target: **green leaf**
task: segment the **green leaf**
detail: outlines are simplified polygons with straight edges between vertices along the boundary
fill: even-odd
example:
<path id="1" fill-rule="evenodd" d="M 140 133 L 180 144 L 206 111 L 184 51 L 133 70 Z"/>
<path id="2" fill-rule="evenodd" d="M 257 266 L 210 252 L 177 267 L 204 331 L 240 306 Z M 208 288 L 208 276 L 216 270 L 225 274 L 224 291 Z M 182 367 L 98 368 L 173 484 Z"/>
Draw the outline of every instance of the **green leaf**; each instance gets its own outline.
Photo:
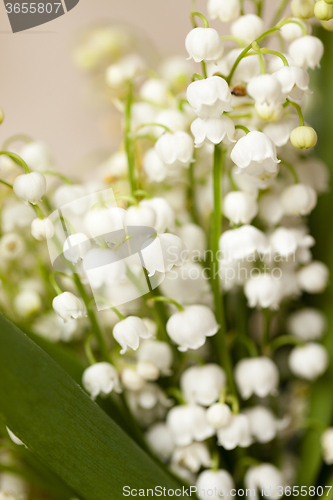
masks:
<path id="1" fill-rule="evenodd" d="M 60 477 L 80 496 L 87 500 L 111 500 L 123 499 L 123 488 L 126 484 L 132 488 L 153 488 L 158 485 L 168 488 L 179 488 L 180 484 L 147 455 L 118 425 L 101 410 L 61 367 L 14 325 L 0 314 L 0 417 L 4 422 L 29 448 L 40 459 Z"/>

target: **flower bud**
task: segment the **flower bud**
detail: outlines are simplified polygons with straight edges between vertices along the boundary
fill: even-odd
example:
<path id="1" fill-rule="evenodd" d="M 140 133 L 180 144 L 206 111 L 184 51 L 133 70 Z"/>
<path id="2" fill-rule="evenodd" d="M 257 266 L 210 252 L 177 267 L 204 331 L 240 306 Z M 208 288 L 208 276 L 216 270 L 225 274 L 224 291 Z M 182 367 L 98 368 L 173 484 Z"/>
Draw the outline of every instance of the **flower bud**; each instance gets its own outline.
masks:
<path id="1" fill-rule="evenodd" d="M 328 21 L 332 19 L 333 17 L 333 5 L 332 5 L 328 3 L 324 0 L 321 0 L 317 1 L 314 7 L 314 13 L 317 19 L 321 20 L 322 21 Z"/>
<path id="2" fill-rule="evenodd" d="M 292 0 L 291 4 L 291 8 L 294 16 L 303 19 L 307 19 L 313 17 L 314 13 L 315 0 Z"/>
<path id="3" fill-rule="evenodd" d="M 34 238 L 39 241 L 52 238 L 54 234 L 54 228 L 52 223 L 49 218 L 43 219 L 41 219 L 37 218 L 32 221 L 31 226 L 31 233 Z"/>
<path id="4" fill-rule="evenodd" d="M 16 178 L 13 184 L 13 190 L 17 197 L 24 201 L 29 202 L 35 205 L 42 197 L 46 191 L 46 181 L 45 176 L 38 172 L 31 172 L 31 173 L 20 175 Z"/>
<path id="5" fill-rule="evenodd" d="M 193 58 L 195 62 L 208 61 L 215 61 L 221 58 L 224 50 L 224 46 L 219 34 L 215 29 L 198 27 L 191 30 L 188 34 L 185 41 L 185 46 L 190 58 Z"/>
<path id="6" fill-rule="evenodd" d="M 159 370 L 157 366 L 152 362 L 148 361 L 140 361 L 137 366 L 137 370 L 139 375 L 144 379 L 153 381 L 158 379 L 159 377 Z"/>
<path id="7" fill-rule="evenodd" d="M 327 327 L 327 322 L 324 314 L 319 310 L 312 308 L 304 308 L 295 312 L 288 317 L 287 322 L 287 326 L 289 333 L 305 341 L 316 340 L 320 339 L 323 335 Z"/>
<path id="8" fill-rule="evenodd" d="M 131 368 L 126 367 L 122 370 L 121 375 L 121 380 L 124 387 L 129 390 L 134 391 L 139 391 L 143 388 L 145 384 L 145 380 L 139 375 L 137 371 Z"/>
<path id="9" fill-rule="evenodd" d="M 309 343 L 304 346 L 300 346 L 294 347 L 289 356 L 289 367 L 293 374 L 304 379 L 312 381 L 316 379 L 326 371 L 329 363 L 329 358 L 326 350 L 322 345 L 315 343 Z"/>
<path id="10" fill-rule="evenodd" d="M 90 394 L 93 399 L 96 399 L 97 396 L 105 397 L 109 395 L 113 390 L 118 393 L 122 391 L 121 390 L 118 378 L 118 374 L 116 370 L 110 363 L 105 362 L 101 362 L 93 365 L 86 369 L 83 374 L 82 382 L 84 387 Z"/>
<path id="11" fill-rule="evenodd" d="M 323 455 L 324 460 L 326 464 L 331 465 L 333 464 L 333 427 L 329 428 L 322 434 L 321 439 L 321 443 Z"/>
<path id="12" fill-rule="evenodd" d="M 231 31 L 232 35 L 243 40 L 247 44 L 248 44 L 255 40 L 264 30 L 264 23 L 262 19 L 258 16 L 253 14 L 247 14 L 242 16 L 241 16 L 233 23 L 231 27 Z"/>
<path id="13" fill-rule="evenodd" d="M 301 149 L 308 149 L 315 146 L 317 142 L 317 135 L 315 131 L 312 127 L 303 126 L 299 126 L 292 131 L 290 135 L 290 140 L 294 147 Z"/>
<path id="14" fill-rule="evenodd" d="M 228 405 L 219 403 L 215 403 L 207 409 L 206 416 L 207 420 L 210 425 L 216 429 L 227 426 L 231 423 L 232 415 L 231 409 Z"/>
<path id="15" fill-rule="evenodd" d="M 260 118 L 266 121 L 272 121 L 272 122 L 276 121 L 282 116 L 283 112 L 283 107 L 281 103 L 277 101 L 272 101 L 270 102 L 265 102 L 261 103 L 257 102 L 255 104 L 255 109 L 257 113 Z"/>

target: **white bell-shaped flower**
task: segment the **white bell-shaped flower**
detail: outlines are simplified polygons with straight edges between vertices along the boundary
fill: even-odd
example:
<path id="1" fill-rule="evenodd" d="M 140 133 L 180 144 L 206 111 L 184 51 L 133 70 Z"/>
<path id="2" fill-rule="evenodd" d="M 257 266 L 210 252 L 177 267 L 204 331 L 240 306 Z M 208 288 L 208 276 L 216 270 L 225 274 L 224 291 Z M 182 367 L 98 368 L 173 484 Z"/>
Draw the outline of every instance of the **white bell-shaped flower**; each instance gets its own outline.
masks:
<path id="1" fill-rule="evenodd" d="M 198 260 L 203 258 L 205 251 L 207 247 L 207 240 L 205 232 L 199 225 L 190 222 L 182 225 L 177 231 L 177 234 L 181 239 L 184 243 L 189 253 L 189 258 L 192 260 Z"/>
<path id="2" fill-rule="evenodd" d="M 207 276 L 202 266 L 196 262 L 186 262 L 180 267 L 176 267 L 166 274 L 164 280 L 160 286 L 162 293 L 166 296 L 171 297 L 178 302 L 184 305 L 199 303 L 210 294 L 211 290 Z"/>
<path id="3" fill-rule="evenodd" d="M 177 161 L 182 163 L 185 166 L 189 166 L 188 165 L 192 159 L 194 146 L 192 137 L 185 132 L 179 131 L 173 134 L 166 132 L 159 138 L 155 144 L 155 150 L 161 160 L 168 165 L 172 165 Z"/>
<path id="4" fill-rule="evenodd" d="M 23 201 L 32 203 L 32 204 L 36 205 L 39 200 L 41 200 L 46 191 L 47 186 L 45 176 L 38 172 L 30 172 L 32 173 L 23 174 L 16 177 L 13 184 L 13 190 L 17 197 Z"/>
<path id="5" fill-rule="evenodd" d="M 231 102 L 231 93 L 228 84 L 223 78 L 217 76 L 213 76 L 206 79 L 194 81 L 187 87 L 187 99 L 194 111 L 201 119 L 214 118 L 219 118 L 224 111 L 232 111 Z"/>
<path id="6" fill-rule="evenodd" d="M 244 480 L 246 489 L 255 490 L 255 500 L 259 499 L 259 494 L 263 495 L 264 498 L 269 498 L 276 500 L 281 496 L 279 487 L 284 487 L 285 483 L 282 473 L 273 465 L 268 463 L 264 463 L 258 466 L 250 467 L 246 473 Z"/>
<path id="7" fill-rule="evenodd" d="M 83 267 L 91 287 L 97 289 L 103 286 L 104 283 L 110 286 L 124 282 L 126 277 L 126 266 L 124 260 L 119 260 L 119 256 L 113 251 L 107 248 L 91 248 L 83 257 Z"/>
<path id="8" fill-rule="evenodd" d="M 277 419 L 271 410 L 263 406 L 260 405 L 247 409 L 244 412 L 247 416 L 249 418 L 252 436 L 260 443 L 267 443 L 273 440 L 276 436 L 279 430 L 282 430 L 288 423 L 288 419 L 280 420 Z"/>
<path id="9" fill-rule="evenodd" d="M 142 125 L 145 125 L 156 121 L 157 111 L 156 107 L 152 104 L 147 102 L 133 102 L 131 109 L 131 129 L 135 135 L 139 136 L 155 132 L 154 131 L 154 127 L 146 126 L 141 129 Z"/>
<path id="10" fill-rule="evenodd" d="M 322 434 L 321 439 L 321 443 L 323 455 L 324 460 L 327 465 L 332 465 L 333 463 L 333 427 L 329 428 Z"/>
<path id="11" fill-rule="evenodd" d="M 170 375 L 173 359 L 173 355 L 171 347 L 168 343 L 162 341 L 152 340 L 147 340 L 141 344 L 137 354 L 137 358 L 139 362 L 149 362 L 156 366 L 159 372 L 163 375 Z"/>
<path id="12" fill-rule="evenodd" d="M 128 347 L 134 350 L 138 349 L 140 342 L 140 338 L 147 339 L 151 337 L 151 335 L 146 326 L 144 322 L 141 318 L 134 316 L 128 316 L 128 317 L 120 321 L 114 326 L 113 331 L 113 336 L 115 340 L 119 343 L 122 348 L 120 352 L 122 355 L 126 352 Z"/>
<path id="13" fill-rule="evenodd" d="M 161 197 L 154 197 L 150 199 L 145 199 L 141 201 L 139 205 L 143 207 L 149 207 L 154 211 L 155 215 L 155 221 L 152 227 L 154 227 L 157 233 L 160 234 L 164 233 L 167 230 L 172 230 L 175 225 L 175 213 L 168 202 L 168 201 Z"/>
<path id="14" fill-rule="evenodd" d="M 315 191 L 312 186 L 307 185 L 298 183 L 293 185 L 289 186 L 282 191 L 281 196 L 281 202 L 285 212 L 288 215 L 307 215 L 313 210 L 316 205 L 317 201 L 317 196 Z"/>
<path id="15" fill-rule="evenodd" d="M 185 60 L 183 56 L 174 56 L 168 57 L 162 61 L 159 67 L 159 74 L 166 80 L 170 83 L 170 85 L 178 90 L 183 90 L 187 83 L 190 79 L 192 73 L 191 68 L 191 63 Z"/>
<path id="16" fill-rule="evenodd" d="M 224 449 L 229 450 L 235 449 L 238 446 L 243 447 L 247 447 L 251 445 L 253 441 L 251 434 L 250 422 L 247 416 L 243 414 L 233 415 L 230 424 L 217 430 L 218 445 L 223 447 Z"/>
<path id="17" fill-rule="evenodd" d="M 82 381 L 84 387 L 94 400 L 99 395 L 102 397 L 106 397 L 113 391 L 117 392 L 121 392 L 118 376 L 117 370 L 110 363 L 106 362 L 101 362 L 94 364 L 85 370 L 83 374 Z"/>
<path id="18" fill-rule="evenodd" d="M 172 434 L 173 440 L 177 446 L 186 446 L 190 444 L 194 441 L 203 441 L 210 437 L 214 434 L 214 429 L 207 422 L 205 410 L 201 406 L 195 405 L 181 405 L 173 408 L 169 411 L 166 420 L 167 425 Z"/>
<path id="19" fill-rule="evenodd" d="M 263 74 L 254 78 L 248 83 L 247 88 L 247 93 L 257 102 L 261 103 L 273 101 L 283 102 L 284 98 L 282 94 L 282 89 L 279 80 L 272 75 L 267 74 Z"/>
<path id="20" fill-rule="evenodd" d="M 171 270 L 173 266 L 182 266 L 188 256 L 188 252 L 181 239 L 178 236 L 168 233 L 157 235 L 156 238 L 147 240 L 141 251 L 144 266 L 147 270 L 149 276 L 153 276 L 157 272 L 165 273 Z"/>
<path id="21" fill-rule="evenodd" d="M 85 187 L 80 185 L 74 185 L 64 184 L 59 187 L 55 190 L 53 197 L 53 203 L 56 208 L 60 208 L 68 204 L 70 205 L 66 208 L 76 215 L 81 215 L 85 213 L 87 209 L 87 191 Z"/>
<path id="22" fill-rule="evenodd" d="M 189 55 L 189 59 L 193 59 L 195 62 L 208 61 L 215 61 L 221 58 L 223 54 L 224 48 L 222 40 L 218 32 L 212 28 L 204 28 L 198 27 L 191 30 L 186 37 L 185 44 L 186 49 Z"/>
<path id="23" fill-rule="evenodd" d="M 318 38 L 310 35 L 306 35 L 293 41 L 289 47 L 289 53 L 296 65 L 306 70 L 309 68 L 314 69 L 320 66 L 320 61 L 323 55 L 324 51 L 324 46 L 322 41 Z"/>
<path id="24" fill-rule="evenodd" d="M 327 321 L 325 316 L 321 310 L 313 308 L 303 308 L 293 313 L 288 317 L 287 322 L 287 327 L 290 334 L 294 335 L 302 340 L 306 341 L 317 340 L 321 339 L 327 327 Z"/>
<path id="25" fill-rule="evenodd" d="M 296 66 L 285 66 L 273 73 L 272 78 L 276 79 L 279 83 L 281 87 L 282 92 L 287 96 L 292 99 L 297 100 L 301 100 L 304 94 L 310 94 L 312 93 L 309 89 L 310 76 L 309 76 L 308 72 L 301 68 Z"/>
<path id="26" fill-rule="evenodd" d="M 230 191 L 225 197 L 223 203 L 223 212 L 225 216 L 229 219 L 231 223 L 236 224 L 249 224 L 252 220 L 258 213 L 258 205 L 257 201 L 254 196 L 248 193 L 241 191 Z"/>
<path id="27" fill-rule="evenodd" d="M 247 44 L 249 44 L 257 38 L 263 33 L 264 29 L 264 23 L 262 18 L 256 15 L 252 14 L 248 14 L 239 17 L 231 26 L 231 31 L 232 35 L 242 40 Z"/>
<path id="28" fill-rule="evenodd" d="M 188 119 L 184 112 L 177 109 L 174 109 L 165 109 L 159 112 L 156 117 L 155 122 L 156 123 L 163 125 L 169 128 L 172 132 L 181 131 L 186 131 L 188 124 Z M 163 134 L 163 127 L 154 127 L 154 132 L 157 136 L 157 137 Z"/>
<path id="29" fill-rule="evenodd" d="M 156 220 L 156 215 L 154 210 L 151 207 L 140 204 L 137 206 L 133 205 L 129 207 L 126 211 L 126 216 L 125 214 L 124 222 L 126 226 L 143 226 L 154 227 Z"/>
<path id="30" fill-rule="evenodd" d="M 269 225 L 274 226 L 279 223 L 284 214 L 283 208 L 280 200 L 280 196 L 274 193 L 268 193 L 259 198 L 259 216 L 263 221 Z"/>
<path id="31" fill-rule="evenodd" d="M 63 252 L 66 259 L 72 263 L 76 263 L 80 260 L 84 258 L 84 257 L 91 248 L 91 244 L 90 241 L 86 235 L 82 233 L 77 233 L 69 236 L 65 241 L 63 247 Z"/>
<path id="32" fill-rule="evenodd" d="M 140 377 L 144 380 L 151 381 L 155 381 L 159 378 L 160 374 L 158 367 L 153 363 L 150 361 L 138 361 L 137 366 L 137 372 Z"/>
<path id="33" fill-rule="evenodd" d="M 203 366 L 194 366 L 187 369 L 182 373 L 180 380 L 180 386 L 187 403 L 195 403 L 204 406 L 209 406 L 218 400 L 221 394 L 222 389 L 226 383 L 226 378 L 224 370 L 219 366 L 215 364 L 207 364 Z"/>
<path id="34" fill-rule="evenodd" d="M 262 398 L 268 396 L 269 394 L 276 395 L 279 382 L 279 372 L 274 362 L 270 358 L 262 356 L 263 357 L 249 358 L 243 359 L 236 364 L 235 371 L 235 378 L 240 394 L 243 399 L 249 399 L 254 394 Z"/>
<path id="35" fill-rule="evenodd" d="M 303 159 L 300 163 L 295 165 L 296 171 L 299 177 L 300 183 L 310 185 L 315 189 L 317 193 L 326 193 L 329 189 L 329 180 L 330 176 L 329 171 L 326 164 L 320 160 L 313 158 L 306 159 L 308 160 Z"/>
<path id="36" fill-rule="evenodd" d="M 207 422 L 216 429 L 228 426 L 231 422 L 233 415 L 230 407 L 226 404 L 219 403 L 215 403 L 209 407 L 206 412 Z"/>
<path id="37" fill-rule="evenodd" d="M 223 141 L 228 144 L 235 142 L 234 138 L 235 128 L 234 122 L 229 118 L 225 116 L 222 116 L 218 118 L 209 118 L 204 120 L 199 118 L 192 122 L 191 127 L 191 131 L 194 137 L 195 147 L 201 147 L 205 140 L 206 141 L 216 145 Z"/>
<path id="38" fill-rule="evenodd" d="M 131 367 L 125 367 L 122 369 L 121 376 L 121 380 L 123 387 L 131 391 L 141 391 L 144 387 L 146 383 L 146 380 L 142 377 L 140 375 L 137 370 Z"/>
<path id="39" fill-rule="evenodd" d="M 301 378 L 311 381 L 315 380 L 325 372 L 329 363 L 329 357 L 326 349 L 320 344 L 310 342 L 303 346 L 297 346 L 293 348 L 289 356 L 289 367 L 293 374 Z"/>
<path id="40" fill-rule="evenodd" d="M 250 225 L 245 225 L 238 228 L 225 231 L 221 236 L 219 242 L 219 247 L 223 257 L 226 261 L 237 260 L 242 260 L 248 257 L 256 255 L 256 253 L 265 254 L 268 249 L 268 241 L 264 233 L 255 227 Z"/>
<path id="41" fill-rule="evenodd" d="M 113 233 L 124 228 L 124 221 L 126 213 L 124 209 L 118 207 L 102 208 L 97 207 L 88 212 L 85 218 L 85 222 L 88 230 L 92 238 L 94 238 L 98 243 L 98 238 L 101 237 L 108 243 L 115 243 Z"/>
<path id="42" fill-rule="evenodd" d="M 181 465 L 187 468 L 193 473 L 197 473 L 202 467 L 206 468 L 211 466 L 212 462 L 208 447 L 206 443 L 199 442 L 195 442 L 183 447 L 177 447 L 173 452 L 171 460 L 173 464 Z"/>
<path id="43" fill-rule="evenodd" d="M 288 23 L 284 25 L 280 28 L 280 32 L 284 40 L 291 42 L 303 36 L 303 32 L 302 27 L 298 23 L 302 23 L 305 28 L 308 29 L 308 25 L 303 21 L 299 19 L 294 18 L 291 20 L 297 21 L 297 23 L 293 22 L 292 23 Z"/>
<path id="44" fill-rule="evenodd" d="M 256 274 L 252 273 L 250 278 L 246 282 L 244 288 L 244 292 L 247 299 L 249 307 L 254 308 L 254 307 L 269 308 L 274 310 L 278 309 L 280 303 L 283 298 L 283 286 L 281 276 L 275 277 L 273 274 L 258 272 Z"/>
<path id="45" fill-rule="evenodd" d="M 145 173 L 147 177 L 149 182 L 162 182 L 167 177 L 168 173 L 169 166 L 164 162 L 160 158 L 155 149 L 155 148 L 148 149 L 143 158 L 142 166 Z"/>
<path id="46" fill-rule="evenodd" d="M 233 20 L 239 17 L 240 13 L 240 0 L 208 0 L 207 6 L 209 17 L 212 19 L 218 19 L 223 22 L 228 22 Z"/>
<path id="47" fill-rule="evenodd" d="M 76 319 L 81 318 L 87 316 L 86 309 L 84 304 L 82 300 L 70 292 L 63 292 L 63 293 L 54 298 L 52 304 L 53 308 L 58 315 L 66 322 L 72 319 Z"/>
<path id="48" fill-rule="evenodd" d="M 315 244 L 315 240 L 312 236 L 305 234 L 300 230 L 291 228 L 279 227 L 270 235 L 269 239 L 273 252 L 283 257 L 288 258 L 292 257 L 296 258 L 296 252 L 298 248 L 302 249 L 311 247 Z"/>
<path id="49" fill-rule="evenodd" d="M 252 131 L 238 140 L 238 141 L 231 152 L 231 158 L 238 168 L 238 173 L 244 172 L 251 175 L 259 175 L 266 171 L 271 174 L 277 172 L 279 160 L 276 155 L 276 148 L 273 142 L 264 133 L 257 131 Z"/>
<path id="50" fill-rule="evenodd" d="M 185 308 L 185 310 L 174 313 L 169 319 L 166 326 L 167 332 L 170 337 L 175 343 L 179 345 L 178 349 L 182 352 L 185 352 L 189 349 L 197 349 L 205 344 L 206 337 L 210 337 L 216 334 L 219 328 L 213 313 L 209 307 L 202 305 L 192 305 Z"/>
<path id="51" fill-rule="evenodd" d="M 42 172 L 44 170 L 48 170 L 52 168 L 52 164 L 51 155 L 48 145 L 42 141 L 33 141 L 24 145 L 20 151 L 20 156 L 26 163 L 29 167 L 30 170 Z"/>
<path id="52" fill-rule="evenodd" d="M 119 88 L 131 80 L 145 68 L 145 63 L 139 55 L 134 53 L 135 54 L 130 54 L 124 57 L 115 63 L 109 66 L 106 71 L 106 83 L 111 87 L 115 88 Z"/>
<path id="53" fill-rule="evenodd" d="M 308 293 L 322 293 L 327 286 L 329 277 L 329 271 L 327 266 L 323 263 L 319 261 L 314 261 L 309 264 L 303 267 L 298 271 L 297 276 L 297 282 L 302 290 Z"/>
<path id="54" fill-rule="evenodd" d="M 232 477 L 228 471 L 220 469 L 216 471 L 210 470 L 206 470 L 200 473 L 197 479 L 196 484 L 197 489 L 199 497 L 205 500 L 210 500 L 213 498 L 211 493 L 216 491 L 215 498 L 226 497 L 224 498 L 231 496 L 231 490 L 233 490 L 235 485 Z"/>
<path id="55" fill-rule="evenodd" d="M 150 78 L 145 81 L 141 87 L 139 93 L 140 97 L 144 100 L 152 103 L 158 106 L 166 106 L 170 99 L 171 95 L 168 83 L 164 80 L 156 78 Z"/>
<path id="56" fill-rule="evenodd" d="M 146 439 L 149 446 L 155 455 L 159 457 L 164 463 L 169 460 L 174 450 L 175 446 L 171 432 L 165 423 L 160 422 L 155 424 L 154 424 L 149 428 L 145 434 Z"/>
<path id="57" fill-rule="evenodd" d="M 297 116 L 293 115 L 283 117 L 279 120 L 277 122 L 269 123 L 263 127 L 263 132 L 271 139 L 275 146 L 280 147 L 286 145 L 290 139 L 290 135 L 292 131 L 297 126 L 298 122 Z"/>
<path id="58" fill-rule="evenodd" d="M 49 218 L 43 219 L 42 219 L 37 218 L 32 221 L 31 226 L 31 233 L 34 238 L 39 241 L 52 238 L 54 234 L 54 227 L 52 223 Z"/>

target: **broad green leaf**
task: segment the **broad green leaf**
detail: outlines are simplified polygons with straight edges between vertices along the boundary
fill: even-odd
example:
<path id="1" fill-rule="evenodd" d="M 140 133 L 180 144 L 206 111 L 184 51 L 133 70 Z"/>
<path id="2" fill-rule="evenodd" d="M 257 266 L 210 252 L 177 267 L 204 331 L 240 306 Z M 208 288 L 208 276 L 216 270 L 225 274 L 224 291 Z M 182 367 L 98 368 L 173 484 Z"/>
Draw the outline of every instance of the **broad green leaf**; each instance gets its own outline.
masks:
<path id="1" fill-rule="evenodd" d="M 132 488 L 153 488 L 158 485 L 168 488 L 178 488 L 180 484 L 147 455 L 118 425 L 101 410 L 61 367 L 12 323 L 0 314 L 0 417 L 4 422 L 29 448 L 40 459 L 66 482 L 78 495 L 86 500 L 111 500 L 123 499 L 123 488 L 126 484 Z"/>

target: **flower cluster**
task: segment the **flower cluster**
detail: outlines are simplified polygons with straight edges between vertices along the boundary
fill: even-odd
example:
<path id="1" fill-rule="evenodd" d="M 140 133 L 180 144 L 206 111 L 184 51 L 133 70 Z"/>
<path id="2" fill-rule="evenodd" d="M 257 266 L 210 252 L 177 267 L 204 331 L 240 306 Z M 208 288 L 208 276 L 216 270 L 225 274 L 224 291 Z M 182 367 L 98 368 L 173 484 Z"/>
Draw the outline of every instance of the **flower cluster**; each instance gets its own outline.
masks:
<path id="1" fill-rule="evenodd" d="M 4 190 L 0 245 L 0 274 L 12 273 L 10 282 L 3 281 L 0 291 L 1 308 L 18 323 L 53 342 L 71 342 L 81 356 L 83 344 L 88 365 L 83 374 L 82 385 L 93 399 L 123 393 L 124 408 L 135 418 L 151 451 L 183 480 L 203 490 L 215 489 L 230 491 L 238 481 L 258 493 L 268 488 L 272 498 L 278 498 L 277 487 L 294 483 L 298 457 L 286 450 L 289 439 L 305 425 L 306 409 L 297 416 L 289 395 L 302 386 L 306 395 L 311 382 L 323 375 L 329 364 L 329 355 L 321 341 L 328 327 L 322 311 L 302 305 L 302 294 L 321 294 L 328 284 L 328 268 L 312 258 L 311 247 L 315 244 L 306 220 L 316 205 L 318 196 L 328 190 L 328 171 L 312 152 L 318 138 L 314 129 L 306 124 L 302 110 L 312 94 L 308 70 L 319 67 L 324 48 L 320 39 L 312 35 L 312 16 L 327 24 L 333 16 L 331 2 L 291 1 L 294 17 L 278 18 L 272 27 L 265 27 L 260 14 L 244 13 L 241 0 L 207 0 L 209 19 L 230 22 L 230 35 L 222 36 L 200 12 L 191 12 L 193 27 L 184 41 L 190 62 L 177 56 L 162 62 L 153 74 L 146 69 L 149 63 L 135 48 L 125 32 L 98 31 L 75 52 L 76 62 L 90 71 L 103 68 L 105 93 L 117 100 L 117 108 L 122 113 L 124 137 L 118 151 L 78 184 L 56 172 L 51 155 L 45 143 L 28 139 L 24 145 L 0 156 L 0 175 Z M 322 432 L 323 457 L 328 464 L 333 464 L 333 429 Z M 56 253 L 51 273 L 44 245 L 35 241 L 47 240 Z M 247 448 L 248 460 L 238 459 L 230 450 Z M 281 51 L 266 48 L 279 37 Z M 97 317 L 92 304 L 91 290 L 98 309 L 105 309 Z M 3 482 L 1 473 L 0 490 L 7 492 Z M 38 244 L 38 254 L 29 249 Z M 296 464 L 287 471 L 286 463 Z"/>

